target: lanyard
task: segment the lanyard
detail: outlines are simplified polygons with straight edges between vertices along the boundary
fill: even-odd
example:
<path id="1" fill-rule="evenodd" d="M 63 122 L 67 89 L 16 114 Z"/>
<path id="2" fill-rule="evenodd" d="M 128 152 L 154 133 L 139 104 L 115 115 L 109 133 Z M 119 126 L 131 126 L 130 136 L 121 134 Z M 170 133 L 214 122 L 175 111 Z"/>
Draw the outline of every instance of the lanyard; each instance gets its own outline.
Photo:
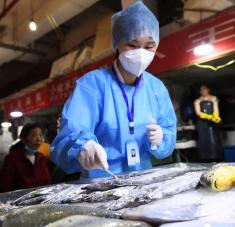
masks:
<path id="1" fill-rule="evenodd" d="M 129 104 L 127 96 L 124 88 L 122 84 L 119 80 L 117 76 L 117 74 L 113 66 L 112 65 L 112 70 L 114 74 L 115 75 L 116 75 L 118 83 L 127 107 L 127 114 L 129 122 L 129 128 L 130 134 L 134 134 L 134 99 L 136 95 L 137 91 L 140 86 L 141 82 L 141 76 L 137 78 L 134 92 L 132 98 L 132 102 L 131 107 L 130 109 Z"/>

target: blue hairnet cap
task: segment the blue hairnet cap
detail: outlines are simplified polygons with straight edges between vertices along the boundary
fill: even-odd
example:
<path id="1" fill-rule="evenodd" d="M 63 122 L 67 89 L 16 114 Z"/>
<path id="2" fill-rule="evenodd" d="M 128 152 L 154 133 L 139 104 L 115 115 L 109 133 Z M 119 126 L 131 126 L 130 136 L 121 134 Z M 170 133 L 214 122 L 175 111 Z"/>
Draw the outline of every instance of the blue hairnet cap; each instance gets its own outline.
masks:
<path id="1" fill-rule="evenodd" d="M 123 10 L 117 13 L 112 16 L 112 36 L 113 48 L 116 49 L 122 44 L 142 37 L 147 36 L 152 37 L 156 44 L 159 45 L 159 22 L 155 16 L 141 1 L 137 1 L 129 6 Z"/>

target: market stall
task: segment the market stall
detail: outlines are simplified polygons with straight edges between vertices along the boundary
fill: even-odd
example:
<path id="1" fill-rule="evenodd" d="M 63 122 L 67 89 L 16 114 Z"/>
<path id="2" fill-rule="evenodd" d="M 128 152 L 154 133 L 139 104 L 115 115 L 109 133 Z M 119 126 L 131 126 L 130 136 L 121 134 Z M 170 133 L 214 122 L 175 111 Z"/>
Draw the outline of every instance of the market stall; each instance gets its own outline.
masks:
<path id="1" fill-rule="evenodd" d="M 53 222 L 52 226 L 59 226 L 63 224 L 73 224 L 77 226 L 82 226 L 83 222 L 83 215 L 87 215 L 86 219 L 87 223 L 92 223 L 93 219 L 91 216 L 103 217 L 103 219 L 96 219 L 96 224 L 100 220 L 99 226 L 103 226 L 102 221 L 110 221 L 114 226 L 125 225 L 127 220 L 134 220 L 133 226 L 148 226 L 147 223 L 152 226 L 158 226 L 165 223 L 175 223 L 168 226 L 177 226 L 181 224 L 184 226 L 203 226 L 215 223 L 220 224 L 219 226 L 233 226 L 235 222 L 233 211 L 235 209 L 234 202 L 234 188 L 224 192 L 212 191 L 212 188 L 205 188 L 199 185 L 200 180 L 203 184 L 202 175 L 212 165 L 204 164 L 187 164 L 179 163 L 156 168 L 139 172 L 133 172 L 118 176 L 118 179 L 97 179 L 93 181 L 81 180 L 63 184 L 53 185 L 36 189 L 30 189 L 0 194 L 0 200 L 5 204 L 0 210 L 1 217 L 0 220 L 1 226 L 13 226 L 16 224 L 19 226 L 44 226 Z M 126 220 L 122 223 L 112 218 Z"/>

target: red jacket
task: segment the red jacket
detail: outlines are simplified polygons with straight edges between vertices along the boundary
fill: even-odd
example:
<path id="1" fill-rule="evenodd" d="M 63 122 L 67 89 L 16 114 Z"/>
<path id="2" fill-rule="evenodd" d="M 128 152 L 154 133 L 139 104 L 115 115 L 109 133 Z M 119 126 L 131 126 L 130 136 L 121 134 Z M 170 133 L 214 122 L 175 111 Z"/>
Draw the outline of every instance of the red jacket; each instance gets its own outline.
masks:
<path id="1" fill-rule="evenodd" d="M 41 153 L 36 153 L 36 156 L 34 166 L 26 156 L 26 151 L 21 147 L 11 152 L 6 156 L 3 168 L 0 173 L 0 192 L 3 192 L 15 190 L 40 186 L 48 184 L 52 181 L 51 180 L 48 169 L 46 156 L 45 158 Z"/>

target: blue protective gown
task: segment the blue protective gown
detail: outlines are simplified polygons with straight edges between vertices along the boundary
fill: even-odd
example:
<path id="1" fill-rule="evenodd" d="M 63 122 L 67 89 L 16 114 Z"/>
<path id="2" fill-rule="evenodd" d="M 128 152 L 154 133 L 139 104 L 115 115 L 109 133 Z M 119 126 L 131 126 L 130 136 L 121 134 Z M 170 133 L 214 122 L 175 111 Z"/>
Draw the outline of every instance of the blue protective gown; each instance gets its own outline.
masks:
<path id="1" fill-rule="evenodd" d="M 134 120 L 135 124 L 135 133 L 134 137 L 139 146 L 140 154 L 140 164 L 132 168 L 128 167 L 125 146 L 126 142 L 133 139 L 133 135 L 129 134 L 129 123 L 127 115 L 127 107 L 116 78 L 111 68 L 102 68 L 88 73 L 78 80 L 74 91 L 64 106 L 62 117 L 62 126 L 61 130 L 51 145 L 51 156 L 52 160 L 68 173 L 83 171 L 87 177 L 96 177 L 107 176 L 106 172 L 102 170 L 98 170 L 84 171 L 77 158 L 83 147 L 89 140 L 93 140 L 102 145 L 107 153 L 109 168 L 113 173 L 117 174 L 132 170 L 146 169 L 152 167 L 150 157 L 150 153 L 158 159 L 162 159 L 172 154 L 175 145 L 176 137 L 176 118 L 168 92 L 166 88 L 161 81 L 149 73 L 144 71 L 141 85 L 136 94 L 134 102 L 135 102 Z M 151 113 L 163 130 L 163 140 L 156 150 L 151 150 L 151 146 L 148 140 L 145 125 L 149 124 L 149 114 Z M 125 90 L 130 104 L 135 87 L 127 84 L 123 84 Z"/>

